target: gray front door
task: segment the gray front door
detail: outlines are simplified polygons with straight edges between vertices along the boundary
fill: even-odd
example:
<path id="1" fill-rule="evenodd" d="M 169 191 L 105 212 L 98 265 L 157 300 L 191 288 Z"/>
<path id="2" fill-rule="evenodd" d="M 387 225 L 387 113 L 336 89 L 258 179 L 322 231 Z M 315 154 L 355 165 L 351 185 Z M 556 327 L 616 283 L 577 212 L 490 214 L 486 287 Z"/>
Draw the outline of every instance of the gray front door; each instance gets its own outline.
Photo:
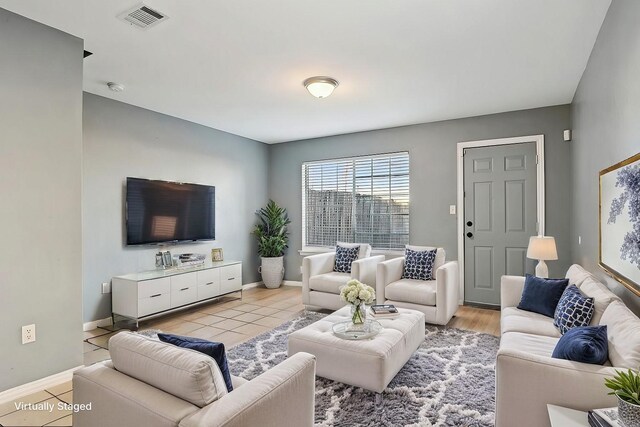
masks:
<path id="1" fill-rule="evenodd" d="M 533 270 L 533 262 L 527 262 L 526 255 L 529 237 L 537 234 L 536 143 L 525 143 L 464 149 L 464 180 L 465 302 L 500 305 L 500 279 L 502 275 L 522 275 Z"/>

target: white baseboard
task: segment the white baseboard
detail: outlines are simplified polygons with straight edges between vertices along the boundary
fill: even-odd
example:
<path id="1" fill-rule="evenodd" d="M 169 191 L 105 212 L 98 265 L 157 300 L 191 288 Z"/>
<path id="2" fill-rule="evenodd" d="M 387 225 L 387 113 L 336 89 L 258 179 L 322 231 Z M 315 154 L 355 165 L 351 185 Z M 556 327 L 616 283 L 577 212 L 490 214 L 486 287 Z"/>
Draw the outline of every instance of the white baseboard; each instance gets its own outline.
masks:
<path id="1" fill-rule="evenodd" d="M 300 281 L 295 281 L 285 280 L 283 283 L 283 285 L 288 286 L 302 287 L 302 282 Z"/>
<path id="2" fill-rule="evenodd" d="M 243 290 L 245 290 L 258 287 L 265 287 L 262 281 L 258 281 L 260 282 L 255 282 L 243 285 Z M 288 286 L 292 286 L 301 287 L 303 282 L 299 281 L 294 281 L 284 280 L 281 285 Z"/>
<path id="3" fill-rule="evenodd" d="M 114 323 L 112 323 L 112 319 L 113 318 L 110 317 L 102 319 L 84 323 L 83 326 L 83 331 L 89 331 L 95 329 L 99 327 L 105 327 L 110 326 Z"/>
<path id="4" fill-rule="evenodd" d="M 245 290 L 249 289 L 263 286 L 263 282 L 261 281 L 257 281 L 259 282 L 255 282 L 249 283 L 242 285 L 242 289 Z"/>
<path id="5" fill-rule="evenodd" d="M 71 380 L 74 371 L 85 366 L 78 366 L 76 367 L 23 385 L 22 385 L 0 392 L 0 404 L 15 401 L 15 400 L 25 396 L 60 384 Z"/>

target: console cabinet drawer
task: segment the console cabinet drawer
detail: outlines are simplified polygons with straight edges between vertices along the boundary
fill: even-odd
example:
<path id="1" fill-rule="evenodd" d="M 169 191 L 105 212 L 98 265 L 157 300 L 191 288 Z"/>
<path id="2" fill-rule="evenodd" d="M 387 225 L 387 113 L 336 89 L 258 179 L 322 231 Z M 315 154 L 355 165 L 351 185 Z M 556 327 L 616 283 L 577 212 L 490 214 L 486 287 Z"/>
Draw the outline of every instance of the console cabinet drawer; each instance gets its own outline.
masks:
<path id="1" fill-rule="evenodd" d="M 242 284 L 242 268 L 241 264 L 236 264 L 234 265 L 226 266 L 220 268 L 220 281 L 221 293 L 227 293 L 241 290 Z"/>
<path id="2" fill-rule="evenodd" d="M 171 289 L 172 293 L 178 291 L 182 290 L 185 288 L 195 288 L 197 285 L 197 275 L 196 271 L 191 273 L 187 273 L 174 276 L 171 277 Z"/>
<path id="3" fill-rule="evenodd" d="M 185 287 L 171 292 L 171 307 L 177 307 L 191 303 L 197 301 L 197 288 L 195 285 L 190 287 Z"/>
<path id="4" fill-rule="evenodd" d="M 154 294 L 154 296 L 138 299 L 138 317 L 142 317 L 151 314 L 162 311 L 167 310 L 171 308 L 170 295 L 168 291 L 166 293 L 160 294 Z"/>
<path id="5" fill-rule="evenodd" d="M 197 271 L 197 285 L 200 286 L 211 286 L 209 285 L 219 286 L 220 280 L 220 269 L 208 269 L 210 270 Z"/>
<path id="6" fill-rule="evenodd" d="M 168 278 L 162 278 L 150 280 L 141 281 L 138 285 L 138 299 L 147 298 L 153 295 L 160 294 L 169 294 L 171 286 L 171 279 L 167 277 Z"/>
<path id="7" fill-rule="evenodd" d="M 220 289 L 220 284 L 212 284 L 197 286 L 197 296 L 198 300 L 202 300 L 212 298 L 217 296 L 221 294 Z"/>

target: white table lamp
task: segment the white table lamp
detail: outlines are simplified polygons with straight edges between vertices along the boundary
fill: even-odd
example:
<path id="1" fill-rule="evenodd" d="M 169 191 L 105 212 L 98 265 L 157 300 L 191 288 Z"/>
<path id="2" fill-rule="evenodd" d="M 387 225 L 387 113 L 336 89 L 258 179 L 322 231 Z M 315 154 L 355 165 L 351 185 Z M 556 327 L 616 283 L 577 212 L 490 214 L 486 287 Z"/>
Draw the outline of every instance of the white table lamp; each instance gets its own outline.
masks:
<path id="1" fill-rule="evenodd" d="M 535 269 L 535 275 L 544 278 L 548 278 L 549 274 L 547 265 L 546 265 L 545 260 L 557 260 L 558 258 L 556 246 L 554 237 L 548 236 L 532 236 L 530 239 L 527 254 L 527 258 L 540 260 Z"/>

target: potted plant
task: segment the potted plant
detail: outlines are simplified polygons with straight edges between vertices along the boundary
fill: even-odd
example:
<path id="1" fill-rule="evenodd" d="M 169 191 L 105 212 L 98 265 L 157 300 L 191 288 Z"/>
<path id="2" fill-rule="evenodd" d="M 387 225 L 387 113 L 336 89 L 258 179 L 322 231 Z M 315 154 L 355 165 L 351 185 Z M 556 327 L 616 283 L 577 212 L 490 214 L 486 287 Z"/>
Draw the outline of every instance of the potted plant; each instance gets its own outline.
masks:
<path id="1" fill-rule="evenodd" d="M 605 385 L 612 390 L 609 394 L 615 394 L 618 400 L 618 415 L 620 419 L 626 427 L 640 427 L 640 377 L 639 372 L 635 372 L 630 369 L 626 372 L 622 371 L 617 371 L 614 377 L 605 379 Z"/>
<path id="2" fill-rule="evenodd" d="M 259 271 L 262 276 L 263 282 L 267 288 L 277 288 L 281 285 L 284 275 L 284 268 L 283 259 L 285 251 L 288 247 L 288 235 L 287 226 L 291 222 L 287 214 L 286 209 L 279 206 L 273 200 L 269 200 L 268 204 L 263 208 L 259 209 L 256 213 L 260 221 L 255 227 L 252 233 L 256 236 L 258 243 L 258 253 L 261 258 L 261 264 Z"/>

